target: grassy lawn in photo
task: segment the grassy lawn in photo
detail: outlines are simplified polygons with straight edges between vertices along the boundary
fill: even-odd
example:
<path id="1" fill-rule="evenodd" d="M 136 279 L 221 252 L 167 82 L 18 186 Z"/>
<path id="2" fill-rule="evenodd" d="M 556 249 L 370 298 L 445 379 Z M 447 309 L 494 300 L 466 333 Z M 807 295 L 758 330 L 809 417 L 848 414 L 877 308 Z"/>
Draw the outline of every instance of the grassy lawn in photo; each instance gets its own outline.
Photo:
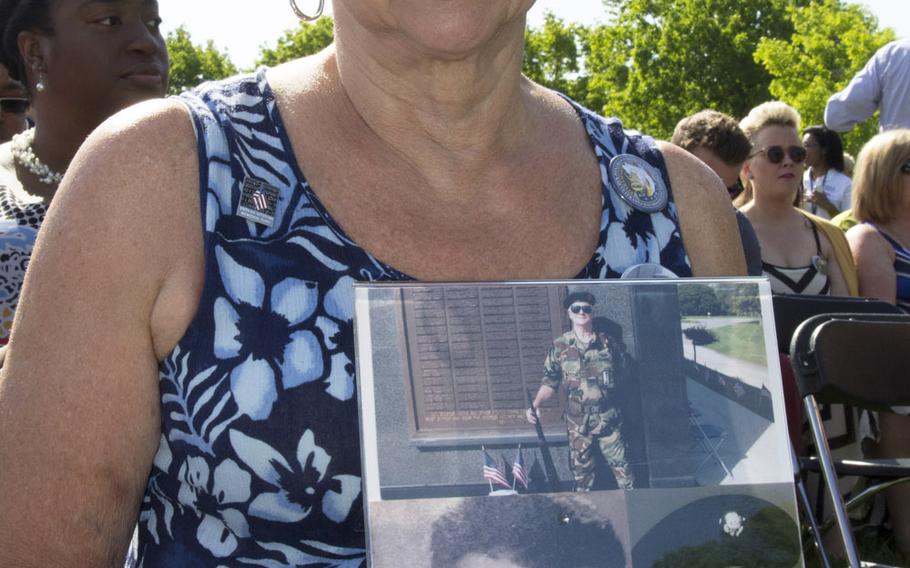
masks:
<path id="1" fill-rule="evenodd" d="M 711 329 L 718 341 L 704 346 L 717 352 L 760 365 L 766 365 L 766 355 L 763 332 L 758 321 L 749 321 Z"/>

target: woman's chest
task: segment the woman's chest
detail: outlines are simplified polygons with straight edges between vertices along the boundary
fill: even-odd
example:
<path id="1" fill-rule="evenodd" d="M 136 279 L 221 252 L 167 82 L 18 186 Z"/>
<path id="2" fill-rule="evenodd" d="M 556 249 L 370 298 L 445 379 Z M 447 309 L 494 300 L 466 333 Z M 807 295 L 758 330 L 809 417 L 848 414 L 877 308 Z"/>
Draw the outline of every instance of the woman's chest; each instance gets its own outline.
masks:
<path id="1" fill-rule="evenodd" d="M 352 240 L 376 258 L 400 271 L 422 280 L 491 280 L 533 278 L 567 278 L 576 275 L 591 259 L 598 245 L 603 211 L 602 184 L 596 167 L 581 166 L 571 174 L 556 172 L 537 176 L 519 175 L 484 184 L 458 184 L 448 188 L 431 187 L 418 177 L 405 175 L 365 176 L 358 172 L 344 177 L 311 182 L 314 191 L 333 219 Z"/>

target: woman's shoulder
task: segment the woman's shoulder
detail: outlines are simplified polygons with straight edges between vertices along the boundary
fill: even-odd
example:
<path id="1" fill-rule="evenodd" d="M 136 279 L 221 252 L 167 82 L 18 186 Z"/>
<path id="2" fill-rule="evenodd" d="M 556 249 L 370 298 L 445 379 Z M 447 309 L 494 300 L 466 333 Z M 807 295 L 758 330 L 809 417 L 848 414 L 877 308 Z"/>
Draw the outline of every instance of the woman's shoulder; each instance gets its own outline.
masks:
<path id="1" fill-rule="evenodd" d="M 852 179 L 848 176 L 842 172 L 832 169 L 829 173 L 828 180 L 828 184 L 838 188 L 848 188 L 852 187 Z"/>
<path id="2" fill-rule="evenodd" d="M 891 250 L 892 248 L 889 244 L 886 238 L 880 229 L 871 223 L 866 222 L 862 222 L 849 229 L 846 233 L 846 237 L 852 249 L 875 247 L 879 247 L 883 250 Z"/>
<path id="3" fill-rule="evenodd" d="M 826 240 L 837 246 L 846 245 L 846 239 L 843 231 L 836 225 L 829 220 L 824 219 L 805 210 L 797 207 L 792 208 L 805 217 L 807 222 L 809 222 L 811 227 L 822 234 Z"/>

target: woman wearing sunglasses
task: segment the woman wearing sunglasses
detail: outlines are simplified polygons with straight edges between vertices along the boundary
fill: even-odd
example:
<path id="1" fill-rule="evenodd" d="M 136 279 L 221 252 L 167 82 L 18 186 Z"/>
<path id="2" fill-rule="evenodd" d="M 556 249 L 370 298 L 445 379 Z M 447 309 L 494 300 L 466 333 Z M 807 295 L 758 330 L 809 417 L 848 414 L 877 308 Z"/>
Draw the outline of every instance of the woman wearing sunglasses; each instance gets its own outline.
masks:
<path id="1" fill-rule="evenodd" d="M 864 146 L 858 158 L 854 176 L 852 210 L 859 224 L 850 229 L 847 234 L 859 275 L 859 289 L 862 296 L 878 298 L 896 305 L 906 313 L 910 313 L 910 129 L 897 129 L 878 134 Z M 895 413 L 881 413 L 866 416 L 877 424 L 877 429 L 863 419 L 860 423 L 861 434 L 876 441 L 878 456 L 910 456 L 910 419 L 905 415 L 910 413 L 910 408 L 895 409 Z M 890 489 L 886 495 L 896 545 L 905 557 L 910 558 L 910 486 L 904 485 Z"/>
<path id="2" fill-rule="evenodd" d="M 141 100 L 165 96 L 168 64 L 165 45 L 158 28 L 159 22 L 157 3 L 137 0 L 99 1 L 60 0 L 55 2 L 36 0 L 0 0 L 0 58 L 13 80 L 25 85 L 30 96 L 36 126 L 18 134 L 0 148 L 0 271 L 3 277 L 0 299 L 0 345 L 7 343 L 22 284 L 38 231 L 61 180 L 78 148 L 92 130 L 115 112 Z M 5 119 L 8 111 L 16 113 L 22 121 L 29 102 L 20 97 L 1 98 L 0 105 Z"/>
<path id="3" fill-rule="evenodd" d="M 754 147 L 742 170 L 747 182 L 741 209 L 755 229 L 761 244 L 763 271 L 770 279 L 773 293 L 845 295 L 857 295 L 855 270 L 848 246 L 840 230 L 829 223 L 796 207 L 799 198 L 807 153 L 799 138 L 799 115 L 794 109 L 781 102 L 767 102 L 753 109 L 740 125 Z"/>

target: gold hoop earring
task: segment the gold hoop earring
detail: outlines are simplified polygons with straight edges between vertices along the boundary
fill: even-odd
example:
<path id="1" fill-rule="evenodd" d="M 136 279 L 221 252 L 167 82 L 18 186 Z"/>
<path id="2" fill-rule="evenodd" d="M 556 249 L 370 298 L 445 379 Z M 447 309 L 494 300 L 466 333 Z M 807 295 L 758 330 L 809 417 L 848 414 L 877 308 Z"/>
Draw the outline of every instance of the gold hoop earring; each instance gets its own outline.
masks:
<path id="1" fill-rule="evenodd" d="M 322 15 L 324 8 L 325 0 L 319 0 L 319 4 L 315 15 L 310 15 L 305 13 L 298 8 L 296 0 L 289 0 L 292 8 L 295 14 L 300 20 L 309 22 L 319 19 Z"/>

